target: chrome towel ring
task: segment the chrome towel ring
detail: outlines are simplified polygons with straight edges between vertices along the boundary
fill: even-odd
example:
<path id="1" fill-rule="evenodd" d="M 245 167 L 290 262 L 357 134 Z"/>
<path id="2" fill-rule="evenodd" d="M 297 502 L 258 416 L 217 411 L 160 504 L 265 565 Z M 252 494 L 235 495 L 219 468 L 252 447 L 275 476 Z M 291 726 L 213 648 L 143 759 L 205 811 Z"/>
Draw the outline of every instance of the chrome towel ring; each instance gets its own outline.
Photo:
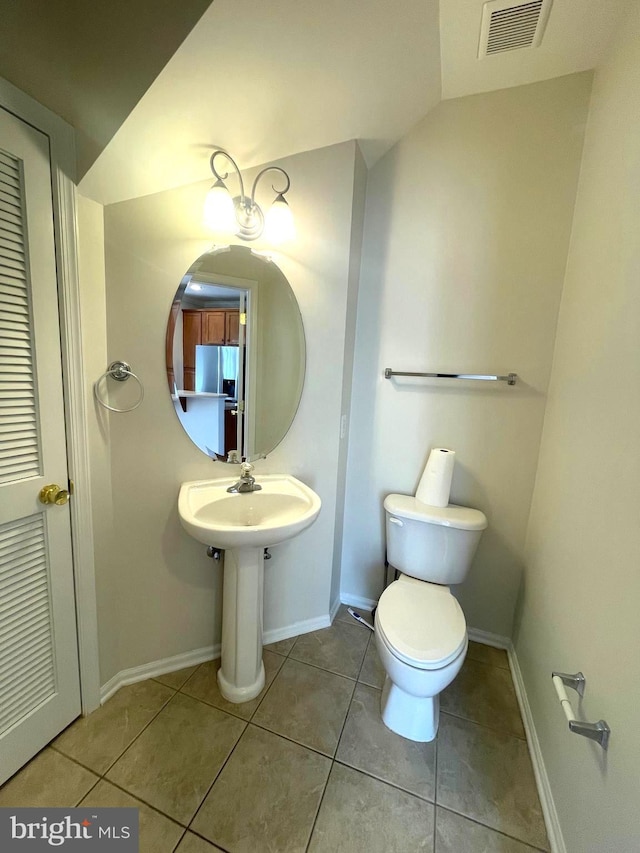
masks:
<path id="1" fill-rule="evenodd" d="M 109 411 L 121 413 L 133 411 L 141 404 L 144 398 L 144 387 L 141 380 L 131 369 L 129 364 L 123 361 L 114 361 L 109 366 L 106 372 L 102 374 L 93 386 L 94 396 L 97 402 Z M 99 385 L 102 380 L 110 377 L 119 382 L 127 381 L 131 376 L 138 383 L 140 392 L 138 400 L 132 405 L 126 408 L 118 408 L 110 405 L 102 399 L 99 393 Z"/>

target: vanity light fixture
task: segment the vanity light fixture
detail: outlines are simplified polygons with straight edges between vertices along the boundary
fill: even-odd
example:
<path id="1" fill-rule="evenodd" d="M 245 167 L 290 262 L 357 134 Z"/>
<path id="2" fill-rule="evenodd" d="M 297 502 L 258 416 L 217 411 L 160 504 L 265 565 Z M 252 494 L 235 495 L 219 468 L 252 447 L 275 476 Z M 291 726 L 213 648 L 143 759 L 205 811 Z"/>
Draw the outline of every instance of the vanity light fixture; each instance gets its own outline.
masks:
<path id="1" fill-rule="evenodd" d="M 250 197 L 245 194 L 243 180 L 239 169 L 233 158 L 223 150 L 218 149 L 210 156 L 210 167 L 216 180 L 205 198 L 204 217 L 206 225 L 215 231 L 232 232 L 245 241 L 255 240 L 263 234 L 272 243 L 279 243 L 294 237 L 295 233 L 292 214 L 288 204 L 284 197 L 290 187 L 290 177 L 281 167 L 269 166 L 260 171 L 254 181 Z M 281 191 L 272 186 L 276 197 L 266 215 L 255 200 L 256 187 L 261 177 L 268 171 L 275 171 L 281 173 L 287 183 Z M 215 159 L 223 157 L 232 164 L 237 174 L 240 186 L 240 195 L 232 197 L 224 182 L 229 176 L 228 172 L 219 173 L 215 166 Z"/>

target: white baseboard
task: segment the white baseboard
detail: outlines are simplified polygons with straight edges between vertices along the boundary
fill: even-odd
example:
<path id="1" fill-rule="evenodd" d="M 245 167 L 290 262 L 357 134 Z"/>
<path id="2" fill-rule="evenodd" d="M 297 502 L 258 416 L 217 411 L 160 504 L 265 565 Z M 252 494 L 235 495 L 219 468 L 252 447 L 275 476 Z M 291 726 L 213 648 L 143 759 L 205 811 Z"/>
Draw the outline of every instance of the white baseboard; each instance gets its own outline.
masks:
<path id="1" fill-rule="evenodd" d="M 263 633 L 263 644 L 265 645 L 331 626 L 331 619 L 329 614 L 323 616 L 297 622 L 285 627 L 277 629 L 272 629 Z"/>
<path id="2" fill-rule="evenodd" d="M 120 671 L 100 688 L 100 701 L 102 705 L 118 691 L 121 687 L 219 658 L 221 653 L 220 643 L 167 658 L 158 660 Z M 324 628 L 329 627 L 332 621 L 329 615 L 301 621 L 285 627 L 264 632 L 263 637 L 264 645 Z"/>
<path id="3" fill-rule="evenodd" d="M 513 645 L 510 641 L 507 650 L 514 685 L 521 712 L 534 773 L 550 845 L 551 853 L 567 853 L 551 788 L 545 766 L 540 745 L 517 656 Z"/>
<path id="4" fill-rule="evenodd" d="M 467 632 L 470 640 L 486 645 L 501 649 L 510 650 L 512 647 L 512 642 L 510 638 L 479 629 L 468 627 Z"/>
<path id="5" fill-rule="evenodd" d="M 330 611 L 329 616 L 332 624 L 334 620 L 341 605 L 341 602 L 339 598 L 337 598 L 330 607 Z"/>
<path id="6" fill-rule="evenodd" d="M 198 664 L 220 657 L 220 644 L 202 648 L 120 671 L 100 688 L 101 705 L 114 695 L 121 687 Z"/>
<path id="7" fill-rule="evenodd" d="M 341 594 L 340 599 L 341 603 L 366 610 L 370 612 L 376 607 L 377 607 L 378 601 L 376 600 L 354 595 L 346 594 Z"/>

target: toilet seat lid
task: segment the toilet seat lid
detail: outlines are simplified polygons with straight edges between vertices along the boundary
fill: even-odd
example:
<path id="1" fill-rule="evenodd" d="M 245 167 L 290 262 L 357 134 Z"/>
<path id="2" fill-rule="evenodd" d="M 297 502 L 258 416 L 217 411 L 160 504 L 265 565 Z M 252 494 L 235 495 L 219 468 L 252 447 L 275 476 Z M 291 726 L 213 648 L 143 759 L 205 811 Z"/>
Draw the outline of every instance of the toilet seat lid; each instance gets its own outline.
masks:
<path id="1" fill-rule="evenodd" d="M 385 589 L 379 601 L 376 613 L 376 627 L 396 657 L 417 668 L 426 669 L 439 669 L 455 659 L 463 649 L 466 641 L 466 623 L 462 609 L 448 587 L 430 583 L 403 576 Z"/>

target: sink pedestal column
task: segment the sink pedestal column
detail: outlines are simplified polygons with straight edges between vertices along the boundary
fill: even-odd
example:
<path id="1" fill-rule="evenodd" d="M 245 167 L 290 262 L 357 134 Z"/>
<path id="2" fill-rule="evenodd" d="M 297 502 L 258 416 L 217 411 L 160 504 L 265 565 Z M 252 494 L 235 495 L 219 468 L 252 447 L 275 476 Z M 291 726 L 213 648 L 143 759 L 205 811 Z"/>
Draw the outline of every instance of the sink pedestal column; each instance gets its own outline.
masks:
<path id="1" fill-rule="evenodd" d="M 263 548 L 248 547 L 225 550 L 224 558 L 221 667 L 218 672 L 218 684 L 223 697 L 232 703 L 241 703 L 255 698 L 264 688 L 265 674 L 262 658 L 263 606 L 263 591 L 264 571 Z"/>

